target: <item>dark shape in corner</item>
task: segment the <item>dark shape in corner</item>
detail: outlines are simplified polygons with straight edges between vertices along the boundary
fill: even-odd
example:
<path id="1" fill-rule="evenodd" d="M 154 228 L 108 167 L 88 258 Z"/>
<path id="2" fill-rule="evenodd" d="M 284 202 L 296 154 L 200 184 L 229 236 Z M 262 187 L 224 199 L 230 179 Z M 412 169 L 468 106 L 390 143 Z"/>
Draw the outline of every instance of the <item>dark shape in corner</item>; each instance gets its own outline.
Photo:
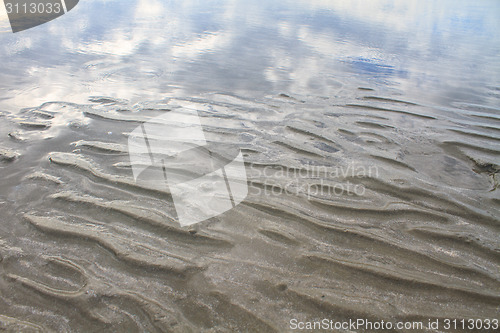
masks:
<path id="1" fill-rule="evenodd" d="M 12 30 L 14 33 L 29 29 L 53 20 L 63 15 L 71 10 L 78 4 L 79 0 L 4 0 L 4 2 L 9 19 Z"/>

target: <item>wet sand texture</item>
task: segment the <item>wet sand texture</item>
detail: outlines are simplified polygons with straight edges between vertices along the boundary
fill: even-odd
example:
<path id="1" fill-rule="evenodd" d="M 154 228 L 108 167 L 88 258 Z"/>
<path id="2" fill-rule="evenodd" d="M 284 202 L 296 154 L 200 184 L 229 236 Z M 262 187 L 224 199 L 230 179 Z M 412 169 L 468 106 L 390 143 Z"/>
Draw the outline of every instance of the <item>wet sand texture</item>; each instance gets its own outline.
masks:
<path id="1" fill-rule="evenodd" d="M 128 331 L 167 332 L 271 332 L 288 330 L 290 319 L 309 320 L 316 318 L 390 320 L 426 320 L 430 318 L 497 318 L 500 301 L 500 264 L 498 175 L 500 150 L 500 111 L 461 103 L 452 110 L 384 96 L 365 88 L 344 99 L 280 95 L 254 100 L 222 93 L 134 104 L 106 97 L 92 98 L 87 105 L 51 102 L 13 114 L 2 114 L 2 123 L 9 123 L 7 132 L 0 140 L 0 175 L 4 195 L 0 207 L 0 328 L 15 331 L 123 332 Z M 134 128 L 151 118 L 184 106 L 198 110 L 207 139 L 211 156 L 222 165 L 233 157 L 234 147 L 243 151 L 250 190 L 248 197 L 234 209 L 195 226 L 180 228 L 169 189 L 161 184 L 154 186 L 134 181 L 126 141 Z M 190 161 L 181 160 L 169 165 L 170 172 L 202 174 L 204 166 L 186 168 Z M 364 193 L 334 192 L 348 183 Z M 366 172 L 352 175 L 349 168 Z"/>

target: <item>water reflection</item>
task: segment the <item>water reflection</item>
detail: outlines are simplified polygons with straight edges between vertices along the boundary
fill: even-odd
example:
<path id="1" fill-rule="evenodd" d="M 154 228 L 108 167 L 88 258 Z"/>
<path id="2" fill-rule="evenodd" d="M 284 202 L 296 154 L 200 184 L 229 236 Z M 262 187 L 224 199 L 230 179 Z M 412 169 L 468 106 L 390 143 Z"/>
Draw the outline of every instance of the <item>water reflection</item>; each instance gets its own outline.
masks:
<path id="1" fill-rule="evenodd" d="M 416 98 L 425 91 L 434 92 L 442 98 L 466 98 L 459 91 L 468 90 L 473 101 L 491 105 L 491 87 L 499 87 L 500 53 L 500 3 L 494 0 L 477 2 L 461 1 L 298 1 L 273 2 L 269 1 L 194 1 L 172 2 L 138 0 L 110 1 L 86 0 L 72 11 L 53 22 L 18 34 L 8 31 L 5 11 L 0 15 L 1 65 L 0 96 L 3 107 L 20 108 L 54 100 L 85 102 L 90 95 L 106 95 L 135 100 L 158 98 L 166 94 L 187 95 L 208 91 L 219 91 L 250 95 L 261 95 L 272 91 L 300 94 L 330 95 L 343 86 L 376 86 L 382 89 L 391 87 Z"/>

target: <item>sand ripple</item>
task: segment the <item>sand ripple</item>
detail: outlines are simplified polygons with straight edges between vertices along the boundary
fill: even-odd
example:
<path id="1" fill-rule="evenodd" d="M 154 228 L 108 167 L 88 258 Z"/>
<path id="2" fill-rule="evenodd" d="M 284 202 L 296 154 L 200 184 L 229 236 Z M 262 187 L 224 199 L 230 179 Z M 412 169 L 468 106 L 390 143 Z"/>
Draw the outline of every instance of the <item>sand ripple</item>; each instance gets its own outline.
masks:
<path id="1" fill-rule="evenodd" d="M 353 98 L 334 100 L 282 94 L 257 100 L 222 94 L 130 104 L 110 97 L 92 97 L 86 106 L 54 101 L 4 117 L 12 125 L 0 144 L 0 176 L 4 181 L 5 201 L 0 202 L 3 224 L 0 234 L 0 327 L 13 331 L 211 331 L 285 331 L 291 318 L 402 320 L 438 318 L 495 318 L 500 302 L 500 202 L 498 194 L 500 123 L 497 109 L 461 103 L 447 109 L 377 94 L 373 89 L 359 88 Z M 126 143 L 135 126 L 177 108 L 197 109 L 208 140 L 208 149 L 196 152 L 222 166 L 240 149 L 244 154 L 250 191 L 247 199 L 231 211 L 189 228 L 180 227 L 169 189 L 161 184 L 145 184 L 134 181 Z M 207 167 L 186 159 L 171 164 L 168 171 L 192 177 L 205 173 Z"/>

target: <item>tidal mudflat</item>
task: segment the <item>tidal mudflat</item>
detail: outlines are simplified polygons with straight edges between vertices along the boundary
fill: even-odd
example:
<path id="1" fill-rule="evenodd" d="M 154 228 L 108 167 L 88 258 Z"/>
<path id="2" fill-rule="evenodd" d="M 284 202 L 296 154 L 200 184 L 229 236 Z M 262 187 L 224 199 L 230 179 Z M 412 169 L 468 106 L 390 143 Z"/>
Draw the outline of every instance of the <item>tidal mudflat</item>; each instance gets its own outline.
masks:
<path id="1" fill-rule="evenodd" d="M 132 1 L 115 2 L 87 1 L 52 23 L 20 33 L 2 32 L 0 88 L 0 328 L 10 331 L 129 332 L 277 332 L 294 330 L 293 324 L 327 319 L 338 322 L 361 319 L 374 322 L 423 322 L 423 331 L 443 331 L 445 320 L 462 319 L 498 320 L 500 297 L 500 174 L 500 107 L 498 3 L 412 2 L 295 2 L 279 4 L 245 2 L 172 5 L 160 2 Z M 164 171 L 191 178 L 225 166 L 241 151 L 247 176 L 248 195 L 239 205 L 217 216 L 187 227 L 180 226 L 170 187 L 138 182 L 133 175 L 134 161 L 130 159 L 128 141 L 136 128 L 157 117 L 186 109 L 196 111 L 205 135 L 206 147 L 169 163 Z M 424 326 L 438 319 L 439 329 Z M 390 331 L 410 331 L 393 327 Z"/>

